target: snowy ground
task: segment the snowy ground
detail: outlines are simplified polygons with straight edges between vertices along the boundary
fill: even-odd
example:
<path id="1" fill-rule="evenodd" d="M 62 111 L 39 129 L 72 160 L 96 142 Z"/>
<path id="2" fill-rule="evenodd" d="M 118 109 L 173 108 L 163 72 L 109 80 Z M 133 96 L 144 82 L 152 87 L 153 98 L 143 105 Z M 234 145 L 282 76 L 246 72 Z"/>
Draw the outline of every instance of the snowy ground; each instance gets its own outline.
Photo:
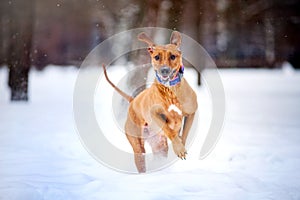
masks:
<path id="1" fill-rule="evenodd" d="M 226 120 L 221 139 L 212 153 L 204 160 L 196 159 L 200 150 L 198 139 L 194 142 L 187 160 L 177 162 L 173 165 L 158 172 L 142 175 L 132 175 L 117 172 L 103 166 L 93 159 L 82 146 L 75 130 L 72 109 L 72 101 L 74 85 L 77 73 L 76 68 L 57 68 L 52 66 L 41 72 L 32 71 L 30 75 L 30 103 L 9 103 L 9 92 L 6 86 L 7 69 L 0 69 L 0 199 L 34 200 L 101 199 L 239 199 L 276 199 L 281 200 L 300 199 L 300 72 L 276 70 L 221 70 L 227 99 Z M 204 88 L 197 88 L 199 98 L 199 120 L 205 121 L 209 99 Z"/>

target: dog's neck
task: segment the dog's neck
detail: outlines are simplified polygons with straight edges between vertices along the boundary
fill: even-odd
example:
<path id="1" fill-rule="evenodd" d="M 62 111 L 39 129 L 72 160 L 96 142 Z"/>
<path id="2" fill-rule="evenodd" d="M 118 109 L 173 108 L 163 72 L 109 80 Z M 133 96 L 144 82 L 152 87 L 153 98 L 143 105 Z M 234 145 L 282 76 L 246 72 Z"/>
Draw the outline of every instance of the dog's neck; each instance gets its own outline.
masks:
<path id="1" fill-rule="evenodd" d="M 158 74 L 157 70 L 156 73 L 156 80 L 161 84 L 167 87 L 175 86 L 176 85 L 180 83 L 182 79 L 184 71 L 184 66 L 182 65 L 178 71 L 177 73 L 172 80 L 163 81 Z"/>
<path id="2" fill-rule="evenodd" d="M 180 87 L 181 84 L 180 83 L 175 86 L 171 87 L 166 86 L 160 83 L 159 83 L 156 79 L 154 84 L 158 91 L 162 99 L 163 97 L 164 101 L 165 104 L 167 109 L 168 108 L 173 104 L 174 105 L 181 110 L 182 110 L 182 105 L 181 105 L 177 96 L 178 94 L 177 92 Z"/>

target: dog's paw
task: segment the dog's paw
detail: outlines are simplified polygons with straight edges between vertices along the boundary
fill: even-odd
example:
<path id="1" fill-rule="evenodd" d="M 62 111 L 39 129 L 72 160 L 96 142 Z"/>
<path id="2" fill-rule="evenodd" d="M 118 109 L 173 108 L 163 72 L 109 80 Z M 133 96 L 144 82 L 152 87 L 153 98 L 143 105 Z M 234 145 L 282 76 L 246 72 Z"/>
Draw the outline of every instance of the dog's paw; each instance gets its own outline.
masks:
<path id="1" fill-rule="evenodd" d="M 180 141 L 176 140 L 172 142 L 173 149 L 175 153 L 178 157 L 182 159 L 186 159 L 187 152 L 184 146 L 180 140 L 178 140 Z"/>

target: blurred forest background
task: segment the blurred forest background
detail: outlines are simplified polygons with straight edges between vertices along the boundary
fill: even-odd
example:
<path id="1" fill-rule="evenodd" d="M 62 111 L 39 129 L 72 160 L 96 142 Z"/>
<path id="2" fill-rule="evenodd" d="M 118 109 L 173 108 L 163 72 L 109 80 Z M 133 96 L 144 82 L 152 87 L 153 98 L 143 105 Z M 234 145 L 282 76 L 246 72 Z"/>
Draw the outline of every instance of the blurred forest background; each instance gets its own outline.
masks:
<path id="1" fill-rule="evenodd" d="M 110 0 L 0 0 L 0 66 L 5 66 L 9 68 L 9 79 L 8 83 L 11 89 L 11 100 L 27 100 L 28 74 L 31 67 L 42 69 L 50 64 L 61 65 L 72 65 L 79 66 L 88 53 L 102 41 L 116 33 L 134 28 L 145 27 L 162 27 L 180 31 L 198 41 L 208 52 L 219 67 L 260 67 L 275 68 L 280 66 L 283 61 L 288 61 L 296 68 L 300 68 L 300 0 L 214 0 L 210 1 L 200 0 L 121 0 L 114 1 Z"/>

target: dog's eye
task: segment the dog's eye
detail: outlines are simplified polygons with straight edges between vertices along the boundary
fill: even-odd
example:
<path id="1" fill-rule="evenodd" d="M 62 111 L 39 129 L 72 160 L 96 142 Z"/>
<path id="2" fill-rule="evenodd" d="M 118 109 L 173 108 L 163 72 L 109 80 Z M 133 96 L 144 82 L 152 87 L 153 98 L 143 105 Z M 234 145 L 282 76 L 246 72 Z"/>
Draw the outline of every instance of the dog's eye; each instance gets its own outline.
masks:
<path id="1" fill-rule="evenodd" d="M 157 54 L 154 58 L 156 59 L 154 60 L 159 60 L 160 58 L 159 54 L 158 56 Z"/>
<path id="2" fill-rule="evenodd" d="M 171 60 L 175 60 L 176 56 L 175 55 L 171 55 L 170 58 Z"/>

